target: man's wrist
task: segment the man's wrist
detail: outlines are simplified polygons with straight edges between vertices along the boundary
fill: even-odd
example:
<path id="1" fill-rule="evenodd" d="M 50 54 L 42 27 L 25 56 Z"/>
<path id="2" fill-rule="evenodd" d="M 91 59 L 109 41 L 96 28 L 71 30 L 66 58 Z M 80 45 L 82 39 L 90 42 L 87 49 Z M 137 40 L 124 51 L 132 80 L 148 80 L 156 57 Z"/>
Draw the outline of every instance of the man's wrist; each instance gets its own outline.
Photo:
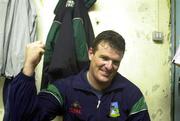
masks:
<path id="1" fill-rule="evenodd" d="M 32 76 L 34 74 L 35 70 L 32 66 L 28 65 L 24 65 L 23 70 L 22 71 L 24 75 L 28 76 Z"/>

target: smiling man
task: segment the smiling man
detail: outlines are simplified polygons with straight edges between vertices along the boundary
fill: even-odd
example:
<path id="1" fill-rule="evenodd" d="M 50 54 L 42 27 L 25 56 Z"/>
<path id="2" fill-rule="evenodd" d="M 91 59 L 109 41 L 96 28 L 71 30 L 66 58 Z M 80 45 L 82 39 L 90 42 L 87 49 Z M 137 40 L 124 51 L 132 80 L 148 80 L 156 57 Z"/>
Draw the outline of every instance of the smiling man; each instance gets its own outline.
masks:
<path id="1" fill-rule="evenodd" d="M 89 50 L 89 58 L 90 62 L 89 67 L 82 70 L 79 74 L 70 76 L 70 77 L 55 81 L 51 84 L 48 85 L 47 89 L 41 90 L 37 95 L 35 84 L 34 72 L 36 67 L 39 62 L 44 51 L 44 45 L 40 42 L 31 43 L 27 46 L 26 53 L 26 60 L 22 72 L 18 74 L 12 83 L 10 91 L 10 106 L 11 114 L 10 112 L 11 120 L 16 121 L 49 121 L 53 119 L 56 115 L 62 115 L 64 121 L 150 121 L 149 113 L 148 112 L 146 103 L 143 95 L 139 88 L 132 83 L 127 79 L 117 72 L 124 54 L 125 48 L 125 41 L 121 35 L 116 32 L 111 30 L 107 30 L 102 32 L 96 37 L 92 46 Z"/>

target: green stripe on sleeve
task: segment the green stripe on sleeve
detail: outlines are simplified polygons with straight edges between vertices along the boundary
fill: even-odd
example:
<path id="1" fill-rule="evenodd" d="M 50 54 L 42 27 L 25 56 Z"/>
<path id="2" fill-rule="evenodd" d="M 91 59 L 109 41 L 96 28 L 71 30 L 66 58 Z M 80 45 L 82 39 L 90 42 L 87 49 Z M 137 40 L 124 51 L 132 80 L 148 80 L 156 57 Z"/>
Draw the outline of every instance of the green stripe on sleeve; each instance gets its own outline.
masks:
<path id="1" fill-rule="evenodd" d="M 137 103 L 135 103 L 131 109 L 129 116 L 130 115 L 135 114 L 142 111 L 147 110 L 147 105 L 145 101 L 144 97 L 143 97 L 139 99 Z"/>
<path id="2" fill-rule="evenodd" d="M 42 90 L 41 92 L 44 92 L 49 93 L 55 97 L 58 101 L 60 104 L 61 105 L 63 105 L 64 101 L 63 103 L 63 97 L 57 88 L 57 87 L 52 84 L 49 84 L 47 88 L 47 89 Z"/>

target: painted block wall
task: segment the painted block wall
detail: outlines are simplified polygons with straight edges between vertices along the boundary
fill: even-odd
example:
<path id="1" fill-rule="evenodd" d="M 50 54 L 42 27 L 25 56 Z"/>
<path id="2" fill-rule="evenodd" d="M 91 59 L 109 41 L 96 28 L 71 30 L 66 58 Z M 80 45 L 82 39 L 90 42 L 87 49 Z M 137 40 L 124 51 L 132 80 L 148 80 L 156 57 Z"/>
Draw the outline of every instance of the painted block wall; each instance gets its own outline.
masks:
<path id="1" fill-rule="evenodd" d="M 171 75 L 170 70 L 171 66 L 170 43 L 170 0 L 97 0 L 96 4 L 90 9 L 89 13 L 94 29 L 95 35 L 104 30 L 110 29 L 114 30 L 118 32 L 125 38 L 126 42 L 126 50 L 125 55 L 118 71 L 129 79 L 140 88 L 145 96 L 148 105 L 150 116 L 152 121 L 171 121 Z M 59 0 L 35 0 L 37 8 L 38 16 L 38 26 L 37 39 L 40 40 L 46 41 L 46 37 L 54 17 L 53 10 Z M 157 43 L 152 40 L 152 33 L 155 31 L 163 32 L 164 38 L 162 43 Z M 36 72 L 37 86 L 39 89 L 42 67 L 42 61 L 38 66 Z"/>

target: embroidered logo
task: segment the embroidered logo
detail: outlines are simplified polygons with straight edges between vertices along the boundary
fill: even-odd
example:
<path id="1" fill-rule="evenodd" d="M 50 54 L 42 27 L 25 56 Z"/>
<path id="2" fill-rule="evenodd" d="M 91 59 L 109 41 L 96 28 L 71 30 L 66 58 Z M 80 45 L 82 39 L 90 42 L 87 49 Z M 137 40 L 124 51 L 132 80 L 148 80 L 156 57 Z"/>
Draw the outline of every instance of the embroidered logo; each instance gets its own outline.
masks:
<path id="1" fill-rule="evenodd" d="M 79 103 L 80 102 L 75 101 L 72 105 L 71 103 L 71 106 L 69 110 L 69 112 L 76 114 L 81 114 L 81 107 Z"/>
<path id="2" fill-rule="evenodd" d="M 66 7 L 74 7 L 75 3 L 74 0 L 67 0 L 66 5 Z"/>
<path id="3" fill-rule="evenodd" d="M 111 117 L 115 117 L 113 118 L 120 116 L 119 108 L 118 103 L 119 102 L 111 102 L 110 109 L 110 113 L 109 116 Z"/>

